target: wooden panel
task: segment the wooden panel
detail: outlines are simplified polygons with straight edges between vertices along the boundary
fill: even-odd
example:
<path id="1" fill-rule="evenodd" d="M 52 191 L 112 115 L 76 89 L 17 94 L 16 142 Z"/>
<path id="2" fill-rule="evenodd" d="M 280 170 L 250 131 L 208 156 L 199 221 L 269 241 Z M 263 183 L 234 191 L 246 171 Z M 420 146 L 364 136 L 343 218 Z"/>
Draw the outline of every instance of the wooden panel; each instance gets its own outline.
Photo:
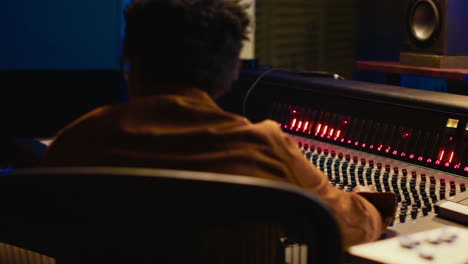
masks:
<path id="1" fill-rule="evenodd" d="M 299 70 L 323 70 L 350 76 L 353 69 L 354 53 L 355 18 L 356 8 L 355 0 L 256 0 L 256 44 L 255 53 L 261 64 L 269 64 L 275 67 Z"/>

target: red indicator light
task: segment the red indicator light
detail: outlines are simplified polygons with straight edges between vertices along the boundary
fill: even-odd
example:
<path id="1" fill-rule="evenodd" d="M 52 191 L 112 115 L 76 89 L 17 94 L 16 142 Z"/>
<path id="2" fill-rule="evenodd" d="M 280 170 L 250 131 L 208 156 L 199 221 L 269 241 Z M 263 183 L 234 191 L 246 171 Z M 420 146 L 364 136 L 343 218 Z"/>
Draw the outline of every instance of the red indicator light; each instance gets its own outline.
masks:
<path id="1" fill-rule="evenodd" d="M 410 154 L 409 158 L 412 159 L 416 156 L 414 154 Z"/>
<path id="2" fill-rule="evenodd" d="M 350 144 L 353 142 L 350 140 L 348 140 L 347 143 Z"/>
<path id="3" fill-rule="evenodd" d="M 286 125 L 284 125 L 284 128 L 288 128 L 288 126 Z"/>
<path id="4" fill-rule="evenodd" d="M 428 163 L 432 163 L 432 159 L 429 158 L 425 161 Z"/>
<path id="5" fill-rule="evenodd" d="M 436 160 L 435 163 L 436 165 L 440 165 L 441 163 L 441 161 L 440 160 Z"/>
<path id="6" fill-rule="evenodd" d="M 297 120 L 298 119 L 294 118 L 291 123 L 290 130 L 292 130 L 294 128 L 297 121 Z"/>
<path id="7" fill-rule="evenodd" d="M 348 124 L 349 122 L 346 120 L 343 121 L 344 124 Z"/>
<path id="8" fill-rule="evenodd" d="M 304 126 L 303 131 L 304 133 L 306 131 L 309 124 L 309 122 L 307 121 Z"/>
<path id="9" fill-rule="evenodd" d="M 468 167 L 466 167 L 465 166 L 464 171 L 468 171 Z"/>
<path id="10" fill-rule="evenodd" d="M 370 145 L 369 147 L 370 149 L 374 149 L 374 145 Z"/>
<path id="11" fill-rule="evenodd" d="M 341 133 L 341 130 L 338 130 L 336 134 L 336 137 L 339 138 Z"/>
<path id="12" fill-rule="evenodd" d="M 384 150 L 386 151 L 384 152 L 389 153 L 390 149 L 388 148 Z"/>
<path id="13" fill-rule="evenodd" d="M 281 125 L 283 124 L 279 123 L 279 127 L 283 126 Z"/>
<path id="14" fill-rule="evenodd" d="M 395 149 L 392 153 L 393 155 L 397 155 L 398 153 Z"/>
<path id="15" fill-rule="evenodd" d="M 399 155 L 402 157 L 405 157 L 406 155 L 407 154 L 403 152 Z"/>
<path id="16" fill-rule="evenodd" d="M 450 136 L 449 141 L 452 141 L 453 139 L 453 137 L 451 137 Z"/>
<path id="17" fill-rule="evenodd" d="M 366 148 L 366 144 L 364 142 L 361 146 L 364 148 L 365 146 Z"/>
<path id="18" fill-rule="evenodd" d="M 322 134 L 326 134 L 328 129 L 328 125 L 326 125 L 323 130 Z"/>
<path id="19" fill-rule="evenodd" d="M 354 145 L 357 146 L 359 145 L 359 142 L 355 142 Z"/>
<path id="20" fill-rule="evenodd" d="M 332 136 L 333 136 L 334 129 L 332 128 L 329 133 L 330 138 Z"/>
<path id="21" fill-rule="evenodd" d="M 380 151 L 381 151 L 382 147 L 378 147 L 377 150 Z"/>
<path id="22" fill-rule="evenodd" d="M 423 159 L 422 155 L 421 157 L 420 155 L 418 158 L 418 161 L 422 161 Z"/>
<path id="23" fill-rule="evenodd" d="M 344 142 L 345 139 L 343 138 L 342 137 L 340 141 L 343 142 Z"/>
<path id="24" fill-rule="evenodd" d="M 316 135 L 320 132 L 322 125 L 322 124 L 319 123 L 317 127 L 316 134 Z"/>
<path id="25" fill-rule="evenodd" d="M 445 152 L 444 150 L 440 150 L 442 151 L 440 152 L 438 160 L 442 160 Z"/>
<path id="26" fill-rule="evenodd" d="M 298 112 L 296 110 L 292 110 L 292 113 L 295 114 Z"/>
<path id="27" fill-rule="evenodd" d="M 447 161 L 444 165 L 444 166 L 449 167 L 450 165 L 449 161 L 448 163 Z"/>
<path id="28" fill-rule="evenodd" d="M 298 128 L 297 126 L 296 131 L 299 131 L 302 126 L 302 121 L 299 121 Z"/>
<path id="29" fill-rule="evenodd" d="M 448 162 L 451 163 L 454 155 L 454 151 L 452 151 L 450 155 L 449 160 Z"/>
<path id="30" fill-rule="evenodd" d="M 455 169 L 459 169 L 461 164 L 459 163 L 454 166 Z"/>
<path id="31" fill-rule="evenodd" d="M 407 132 L 406 132 L 405 133 L 404 132 L 402 136 L 404 137 L 402 138 L 407 138 L 411 135 Z"/>

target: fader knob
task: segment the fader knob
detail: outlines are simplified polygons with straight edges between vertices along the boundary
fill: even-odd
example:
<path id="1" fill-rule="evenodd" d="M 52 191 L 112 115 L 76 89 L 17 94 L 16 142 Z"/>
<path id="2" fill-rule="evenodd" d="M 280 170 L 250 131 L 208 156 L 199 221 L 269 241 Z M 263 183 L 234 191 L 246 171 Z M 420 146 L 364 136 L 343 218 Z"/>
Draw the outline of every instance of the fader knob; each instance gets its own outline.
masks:
<path id="1" fill-rule="evenodd" d="M 455 189 L 456 187 L 455 183 L 452 179 L 450 182 L 450 189 Z"/>
<path id="2" fill-rule="evenodd" d="M 411 212 L 411 217 L 412 219 L 416 219 L 417 218 L 417 214 L 418 214 L 417 208 L 413 208 Z"/>
<path id="3" fill-rule="evenodd" d="M 424 198 L 423 196 L 423 200 L 425 204 L 429 203 L 429 199 L 426 195 Z"/>
<path id="4" fill-rule="evenodd" d="M 399 219 L 401 223 L 404 223 L 406 219 L 406 213 L 400 212 Z"/>
<path id="5" fill-rule="evenodd" d="M 401 195 L 398 193 L 396 193 L 397 202 L 400 203 L 402 200 Z"/>
<path id="6" fill-rule="evenodd" d="M 422 207 L 422 212 L 424 216 L 427 216 L 428 214 L 428 208 L 425 206 Z"/>
<path id="7" fill-rule="evenodd" d="M 430 203 L 426 203 L 425 206 L 426 206 L 428 211 L 431 211 L 432 209 L 432 207 Z"/>
<path id="8" fill-rule="evenodd" d="M 407 169 L 402 169 L 402 172 L 403 176 L 407 176 Z"/>
<path id="9" fill-rule="evenodd" d="M 439 194 L 441 200 L 444 200 L 446 198 L 445 194 L 445 190 L 443 193 L 442 190 Z"/>
<path id="10" fill-rule="evenodd" d="M 385 170 L 386 172 L 390 172 L 390 165 L 388 164 L 385 165 Z"/>
<path id="11" fill-rule="evenodd" d="M 421 205 L 421 201 L 419 198 L 414 200 L 414 205 L 415 203 L 416 207 L 420 208 L 422 204 Z"/>
<path id="12" fill-rule="evenodd" d="M 445 187 L 446 183 L 446 182 L 444 178 L 441 178 L 440 181 L 440 185 L 444 187 Z"/>

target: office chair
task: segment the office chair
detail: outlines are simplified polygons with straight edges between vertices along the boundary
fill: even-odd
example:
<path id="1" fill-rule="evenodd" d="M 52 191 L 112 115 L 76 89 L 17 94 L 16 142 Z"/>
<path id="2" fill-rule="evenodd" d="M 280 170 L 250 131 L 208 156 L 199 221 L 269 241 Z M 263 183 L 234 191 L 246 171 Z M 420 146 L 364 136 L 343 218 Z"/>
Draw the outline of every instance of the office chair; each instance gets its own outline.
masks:
<path id="1" fill-rule="evenodd" d="M 0 212 L 0 241 L 33 250 L 56 258 L 59 264 L 82 263 L 286 263 L 284 249 L 290 243 L 307 249 L 298 254 L 289 250 L 289 259 L 295 257 L 294 263 L 341 263 L 343 250 L 339 227 L 329 209 L 314 195 L 295 186 L 275 181 L 251 177 L 212 173 L 161 169 L 105 167 L 71 167 L 67 168 L 44 168 L 17 170 L 0 178 L 0 198 L 3 203 Z"/>
<path id="2" fill-rule="evenodd" d="M 0 243 L 0 263 L 3 264 L 56 264 L 55 259 L 41 254 L 10 245 L 4 243 Z"/>

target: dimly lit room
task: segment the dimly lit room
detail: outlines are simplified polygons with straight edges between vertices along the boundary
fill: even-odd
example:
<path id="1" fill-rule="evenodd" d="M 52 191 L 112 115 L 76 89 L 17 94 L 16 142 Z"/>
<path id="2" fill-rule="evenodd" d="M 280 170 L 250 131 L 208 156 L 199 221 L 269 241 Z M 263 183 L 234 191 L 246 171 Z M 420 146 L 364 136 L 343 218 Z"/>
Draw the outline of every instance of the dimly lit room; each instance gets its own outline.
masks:
<path id="1" fill-rule="evenodd" d="M 468 263 L 468 42 L 468 0 L 99 0 L 61 1 L 3 0 L 0 10 L 0 127 L 0 197 L 1 201 L 0 264 L 159 263 L 271 263 L 284 264 L 329 263 L 363 264 L 374 263 L 451 264 Z"/>

